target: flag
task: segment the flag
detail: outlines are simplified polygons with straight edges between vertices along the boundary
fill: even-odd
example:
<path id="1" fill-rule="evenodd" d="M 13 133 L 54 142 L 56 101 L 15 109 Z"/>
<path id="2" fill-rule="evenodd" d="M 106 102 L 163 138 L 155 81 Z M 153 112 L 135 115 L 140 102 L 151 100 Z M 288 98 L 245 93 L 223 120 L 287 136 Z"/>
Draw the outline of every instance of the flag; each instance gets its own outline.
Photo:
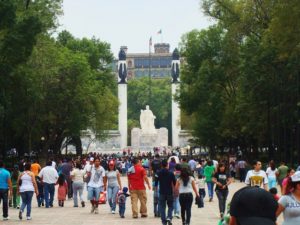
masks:
<path id="1" fill-rule="evenodd" d="M 152 46 L 152 37 L 150 37 L 149 42 L 149 46 Z"/>
<path id="2" fill-rule="evenodd" d="M 161 29 L 156 33 L 158 34 L 162 34 L 162 30 Z"/>

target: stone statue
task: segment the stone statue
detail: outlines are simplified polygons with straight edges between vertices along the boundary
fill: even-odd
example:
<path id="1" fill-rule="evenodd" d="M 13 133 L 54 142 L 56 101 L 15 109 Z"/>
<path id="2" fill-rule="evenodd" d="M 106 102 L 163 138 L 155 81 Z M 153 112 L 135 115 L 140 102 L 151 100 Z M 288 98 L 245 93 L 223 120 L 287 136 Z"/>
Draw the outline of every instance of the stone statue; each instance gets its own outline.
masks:
<path id="1" fill-rule="evenodd" d="M 156 118 L 151 110 L 150 110 L 148 105 L 147 105 L 145 110 L 141 110 L 140 119 L 140 123 L 142 131 L 142 133 L 147 134 L 154 134 L 156 133 L 155 124 L 154 126 L 154 121 Z"/>
<path id="2" fill-rule="evenodd" d="M 126 83 L 127 73 L 126 56 L 126 54 L 124 50 L 122 48 L 119 53 L 119 58 L 118 69 L 119 83 L 123 84 Z"/>
<path id="3" fill-rule="evenodd" d="M 173 77 L 172 83 L 176 83 L 179 82 L 180 66 L 179 53 L 177 47 L 173 52 L 172 57 L 172 62 L 171 71 L 172 79 Z"/>

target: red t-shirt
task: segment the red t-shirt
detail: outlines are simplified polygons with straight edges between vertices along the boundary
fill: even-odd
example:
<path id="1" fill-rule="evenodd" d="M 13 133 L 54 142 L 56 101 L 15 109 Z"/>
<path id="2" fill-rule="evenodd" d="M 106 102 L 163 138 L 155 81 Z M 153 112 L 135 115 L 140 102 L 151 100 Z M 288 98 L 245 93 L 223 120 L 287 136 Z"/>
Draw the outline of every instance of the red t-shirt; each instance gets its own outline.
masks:
<path id="1" fill-rule="evenodd" d="M 140 165 L 135 165 L 134 168 L 135 172 L 128 175 L 128 177 L 130 185 L 129 189 L 132 190 L 144 190 L 146 189 L 144 183 L 144 178 L 146 175 L 146 170 Z"/>

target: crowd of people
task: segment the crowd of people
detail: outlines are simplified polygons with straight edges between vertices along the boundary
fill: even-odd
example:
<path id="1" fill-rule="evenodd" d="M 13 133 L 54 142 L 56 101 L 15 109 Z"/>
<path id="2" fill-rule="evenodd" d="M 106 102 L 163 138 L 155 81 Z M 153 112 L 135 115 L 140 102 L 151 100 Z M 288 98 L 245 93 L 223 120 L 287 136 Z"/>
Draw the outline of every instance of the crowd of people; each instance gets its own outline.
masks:
<path id="1" fill-rule="evenodd" d="M 262 162 L 255 160 L 252 165 L 253 169 L 248 170 L 250 164 L 241 159 L 234 161 L 201 159 L 190 157 L 178 157 L 178 155 L 161 156 L 157 153 L 153 158 L 150 154 L 138 155 L 125 155 L 119 156 L 114 154 L 108 155 L 90 154 L 85 157 L 58 159 L 59 160 L 50 159 L 46 162 L 46 166 L 42 168 L 38 161 L 23 160 L 8 171 L 0 160 L 0 198 L 3 210 L 3 220 L 7 220 L 9 207 L 19 208 L 19 219 L 22 220 L 26 209 L 26 219 L 31 220 L 31 210 L 32 200 L 35 192 L 38 207 L 53 208 L 56 197 L 58 207 L 64 207 L 67 199 L 73 200 L 73 207 L 85 207 L 88 200 L 90 204 L 90 213 L 99 214 L 99 204 L 107 202 L 111 213 L 115 215 L 118 207 L 118 213 L 121 218 L 125 218 L 125 211 L 129 207 L 126 199 L 130 197 L 132 218 L 148 217 L 149 213 L 147 207 L 147 194 L 146 189 L 153 190 L 153 215 L 161 219 L 161 223 L 171 225 L 173 217 L 181 218 L 183 225 L 191 225 L 192 209 L 194 198 L 198 208 L 204 207 L 204 200 L 207 188 L 208 202 L 212 202 L 215 194 L 218 200 L 220 219 L 220 224 L 240 225 L 261 224 L 275 224 L 277 216 L 284 212 L 284 225 L 293 225 L 300 224 L 300 172 L 286 166 L 283 161 L 277 169 L 275 164 L 272 160 L 264 171 L 262 168 Z M 230 185 L 238 176 L 247 186 L 234 194 L 229 208 L 227 204 Z M 124 183 L 122 176 L 127 176 L 128 182 Z M 277 186 L 280 187 L 281 198 L 277 192 Z M 85 189 L 87 193 L 87 200 L 83 195 Z M 251 208 L 246 210 L 245 204 Z M 267 206 L 267 210 L 260 208 Z M 256 222 L 260 220 L 265 223 Z M 137 207 L 140 202 L 140 209 Z"/>

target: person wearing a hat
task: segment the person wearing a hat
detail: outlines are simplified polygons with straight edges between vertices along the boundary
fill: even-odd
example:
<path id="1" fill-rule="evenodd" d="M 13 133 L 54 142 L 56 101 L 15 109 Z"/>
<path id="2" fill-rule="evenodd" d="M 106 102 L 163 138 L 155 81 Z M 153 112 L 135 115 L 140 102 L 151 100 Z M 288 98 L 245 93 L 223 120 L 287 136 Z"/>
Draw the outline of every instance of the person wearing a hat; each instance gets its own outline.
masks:
<path id="1" fill-rule="evenodd" d="M 113 160 L 110 160 L 108 164 L 108 170 L 106 170 L 104 179 L 104 183 L 107 184 L 107 195 L 109 204 L 111 209 L 111 213 L 114 214 L 115 214 L 116 206 L 116 201 L 119 190 L 122 190 L 122 186 L 119 172 L 116 168 L 115 163 Z"/>
<path id="2" fill-rule="evenodd" d="M 278 204 L 271 193 L 261 188 L 255 187 L 244 187 L 235 193 L 232 199 L 230 207 L 230 220 L 229 225 L 276 225 L 276 211 L 278 207 Z"/>
<path id="3" fill-rule="evenodd" d="M 279 206 L 276 214 L 277 214 L 278 217 L 283 211 L 284 219 L 283 225 L 293 225 L 300 224 L 300 171 L 297 171 L 295 174 L 290 177 L 288 181 L 285 195 L 282 196 L 279 200 Z"/>

